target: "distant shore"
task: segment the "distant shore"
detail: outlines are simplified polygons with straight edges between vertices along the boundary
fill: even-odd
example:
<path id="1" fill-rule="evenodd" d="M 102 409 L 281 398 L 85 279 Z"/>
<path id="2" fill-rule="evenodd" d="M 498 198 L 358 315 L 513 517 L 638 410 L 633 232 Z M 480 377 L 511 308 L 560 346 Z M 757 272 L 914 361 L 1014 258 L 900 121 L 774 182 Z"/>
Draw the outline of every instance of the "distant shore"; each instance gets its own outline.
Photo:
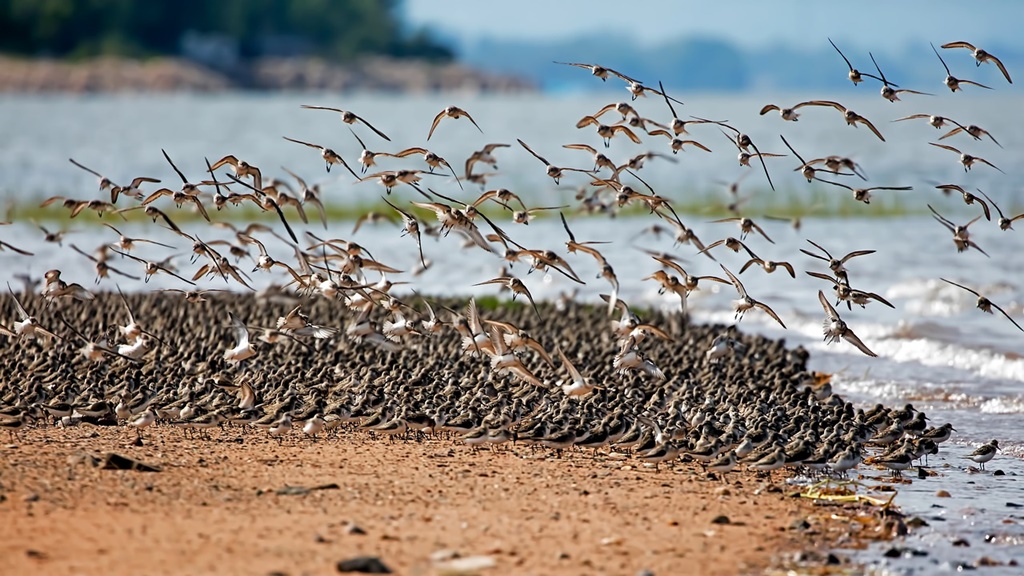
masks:
<path id="1" fill-rule="evenodd" d="M 157 58 L 145 60 L 106 57 L 74 62 L 55 59 L 26 59 L 0 56 L 0 93 L 33 93 L 56 92 L 85 93 L 138 92 L 218 92 L 236 90 L 281 91 L 325 90 L 330 91 L 378 91 L 402 93 L 425 93 L 455 91 L 504 93 L 537 91 L 537 87 L 528 80 L 513 76 L 490 74 L 455 63 L 435 64 L 431 62 L 374 57 L 343 65 L 312 58 L 264 58 L 241 63 L 227 70 L 216 69 L 180 58 Z"/>

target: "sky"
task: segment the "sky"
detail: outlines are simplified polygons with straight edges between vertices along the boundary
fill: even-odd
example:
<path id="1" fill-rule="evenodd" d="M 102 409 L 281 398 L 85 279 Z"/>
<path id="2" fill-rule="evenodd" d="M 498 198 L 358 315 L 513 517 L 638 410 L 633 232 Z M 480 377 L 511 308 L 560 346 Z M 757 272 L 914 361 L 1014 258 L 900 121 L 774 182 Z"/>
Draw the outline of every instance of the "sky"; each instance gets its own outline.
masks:
<path id="1" fill-rule="evenodd" d="M 823 35 L 845 43 L 866 44 L 962 40 L 1020 45 L 1020 27 L 1024 19 L 1024 0 L 988 0 L 984 2 L 965 2 L 961 0 L 861 0 L 845 2 L 791 0 L 696 2 L 685 0 L 519 0 L 496 2 L 483 0 L 405 0 L 401 8 L 407 24 L 414 28 L 427 26 L 439 33 L 441 38 L 455 41 L 457 46 L 468 46 L 481 37 L 505 40 L 548 40 L 607 32 L 619 37 L 626 35 L 639 44 L 656 44 L 685 35 L 722 36 L 746 48 L 784 43 L 799 48 L 818 46 Z"/>

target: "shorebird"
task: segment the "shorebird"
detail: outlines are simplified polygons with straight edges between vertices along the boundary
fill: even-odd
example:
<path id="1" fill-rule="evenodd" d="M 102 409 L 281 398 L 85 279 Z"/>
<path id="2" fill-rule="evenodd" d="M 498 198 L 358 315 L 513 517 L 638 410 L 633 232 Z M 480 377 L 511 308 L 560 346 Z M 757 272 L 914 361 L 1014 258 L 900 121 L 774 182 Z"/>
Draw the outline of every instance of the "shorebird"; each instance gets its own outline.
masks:
<path id="1" fill-rule="evenodd" d="M 234 364 L 241 362 L 256 355 L 256 349 L 250 342 L 250 336 L 248 327 L 234 314 L 229 311 L 229 317 L 231 322 L 231 326 L 234 330 L 237 342 L 235 346 L 225 351 L 223 358 L 228 362 Z"/>
<path id="2" fill-rule="evenodd" d="M 795 111 L 806 106 L 820 106 L 821 104 L 817 101 L 812 100 L 798 103 L 788 108 L 779 106 L 774 104 L 767 104 L 760 110 L 759 114 L 763 116 L 764 115 L 771 111 L 778 111 L 782 119 L 786 121 L 798 121 L 799 115 Z"/>
<path id="3" fill-rule="evenodd" d="M 576 123 L 576 128 L 581 129 L 593 124 L 597 126 L 597 133 L 602 138 L 605 148 L 610 148 L 610 139 L 619 134 L 623 134 L 637 145 L 642 143 L 639 137 L 631 130 L 629 126 L 620 124 L 608 125 L 601 123 L 601 121 L 592 116 L 584 116 L 581 120 Z"/>
<path id="4" fill-rule="evenodd" d="M 848 77 L 855 85 L 863 81 L 863 77 L 869 77 L 881 81 L 883 79 L 868 73 L 863 73 L 853 67 L 850 62 L 830 38 L 828 40 L 833 47 L 840 55 L 849 68 Z"/>
<path id="5" fill-rule="evenodd" d="M 588 152 L 592 155 L 595 164 L 592 172 L 596 172 L 602 168 L 608 168 L 614 173 L 616 169 L 616 166 L 610 158 L 593 147 L 586 144 L 565 144 L 562 148 L 581 150 Z"/>
<path id="6" fill-rule="evenodd" d="M 518 143 L 533 156 L 545 164 L 546 170 L 546 174 L 554 180 L 557 185 L 566 171 L 579 172 L 588 174 L 592 174 L 593 171 L 582 169 L 557 167 L 535 152 L 524 142 L 520 139 L 517 139 Z"/>
<path id="7" fill-rule="evenodd" d="M 105 251 L 101 250 L 96 257 L 83 251 L 73 244 L 70 244 L 71 248 L 94 263 L 97 275 L 94 283 L 98 284 L 102 279 L 109 278 L 109 273 L 112 272 L 121 276 L 134 280 L 139 280 L 139 277 L 131 275 L 111 266 L 107 262 Z"/>
<path id="8" fill-rule="evenodd" d="M 666 130 L 661 129 L 648 132 L 649 135 L 654 136 L 664 136 L 670 140 L 670 148 L 674 155 L 681 151 L 688 145 L 701 149 L 707 152 L 711 152 L 711 149 L 696 140 L 688 139 L 682 139 L 674 136 Z"/>
<path id="9" fill-rule="evenodd" d="M 435 153 L 422 147 L 411 147 L 394 154 L 386 153 L 379 153 L 378 156 L 385 156 L 399 158 L 403 158 L 415 154 L 421 154 L 425 163 L 428 165 L 428 171 L 432 173 L 436 169 L 441 166 L 447 167 L 461 189 L 462 187 L 461 181 L 450 164 L 442 157 Z"/>
<path id="10" fill-rule="evenodd" d="M 803 159 L 781 134 L 780 137 L 786 146 L 800 162 L 800 166 L 796 167 L 793 171 L 800 171 L 802 175 L 806 179 L 808 183 L 812 182 L 816 177 L 815 175 L 817 171 L 813 166 L 814 162 L 808 162 Z M 839 172 L 835 170 L 828 169 L 827 171 L 835 175 L 852 175 Z"/>
<path id="11" fill-rule="evenodd" d="M 317 144 L 310 143 L 284 136 L 283 139 L 296 143 L 301 144 L 319 151 L 326 164 L 326 172 L 330 172 L 332 164 L 339 164 L 343 166 L 358 180 L 360 177 L 347 163 L 343 158 L 331 149 Z"/>
<path id="12" fill-rule="evenodd" d="M 610 74 L 618 77 L 628 83 L 636 83 L 640 82 L 615 70 L 595 64 L 553 61 L 557 64 L 567 65 L 581 68 L 589 70 L 591 74 L 599 78 L 606 82 Z"/>
<path id="13" fill-rule="evenodd" d="M 691 275 L 677 263 L 657 256 L 652 257 L 665 267 L 675 271 L 679 276 L 671 275 L 660 270 L 642 280 L 655 280 L 660 284 L 659 295 L 669 291 L 677 295 L 680 299 L 683 314 L 687 313 L 687 299 L 690 292 L 699 290 L 699 283 L 703 280 L 712 281 L 728 285 L 728 280 L 713 276 L 695 276 Z"/>
<path id="14" fill-rule="evenodd" d="M 13 325 L 13 332 L 16 338 L 25 337 L 29 339 L 34 339 L 42 337 L 57 340 L 62 339 L 52 332 L 42 327 L 34 316 L 30 315 L 21 303 L 8 283 L 8 288 L 13 300 L 20 319 L 15 321 Z"/>
<path id="15" fill-rule="evenodd" d="M 993 459 L 996 453 L 999 449 L 998 440 L 994 439 L 988 443 L 979 447 L 964 457 L 980 464 L 981 469 L 985 470 L 985 464 Z"/>
<path id="16" fill-rule="evenodd" d="M 433 121 L 427 137 L 428 142 L 436 128 L 443 118 L 447 118 L 458 119 L 465 116 L 482 134 L 483 131 L 471 116 L 464 110 L 456 106 L 448 106 L 436 115 Z"/>
<path id="17" fill-rule="evenodd" d="M 421 264 L 426 268 L 426 262 L 423 255 L 420 223 L 418 219 L 408 212 L 399 208 L 394 204 L 385 198 L 382 198 L 389 206 L 399 213 L 403 221 L 403 227 L 402 236 L 410 236 L 415 240 L 417 247 Z"/>
<path id="18" fill-rule="evenodd" d="M 990 87 L 973 81 L 960 79 L 953 76 L 944 60 L 938 52 L 933 43 L 930 44 L 934 52 L 944 67 L 946 72 L 946 76 L 943 83 L 953 92 L 960 90 L 962 91 L 961 84 L 967 84 L 977 86 L 986 89 L 991 89 Z"/>
<path id="19" fill-rule="evenodd" d="M 965 126 L 953 120 L 948 120 L 957 126 L 957 127 L 940 137 L 939 140 L 945 139 L 962 132 L 971 136 L 976 140 L 981 140 L 981 136 L 986 136 L 1001 148 L 1002 146 L 988 131 L 976 125 L 972 124 Z"/>
<path id="20" fill-rule="evenodd" d="M 823 292 L 819 289 L 818 294 L 818 298 L 824 310 L 826 317 L 823 323 L 824 340 L 829 344 L 837 342 L 840 338 L 844 339 L 863 353 L 872 357 L 878 356 L 869 349 L 841 318 L 836 310 L 826 298 Z"/>
<path id="21" fill-rule="evenodd" d="M 94 300 L 95 296 L 78 283 L 68 283 L 61 279 L 61 271 L 57 269 L 52 269 L 44 273 L 44 285 L 42 293 L 43 297 L 49 302 L 59 298 L 68 298 L 80 301 L 85 301 Z"/>
<path id="22" fill-rule="evenodd" d="M 465 174 L 471 174 L 473 167 L 476 163 L 484 163 L 489 165 L 497 171 L 498 167 L 497 159 L 493 155 L 494 151 L 500 148 L 506 148 L 511 146 L 509 144 L 499 143 L 489 143 L 479 150 L 472 152 L 465 162 Z"/>
<path id="23" fill-rule="evenodd" d="M 801 252 L 813 258 L 827 262 L 829 268 L 836 277 L 844 280 L 848 280 L 848 273 L 845 267 L 845 263 L 851 259 L 856 257 L 868 255 L 875 253 L 875 250 L 857 250 L 848 253 L 840 259 L 834 258 L 825 248 L 811 240 L 806 241 L 826 255 L 824 257 L 820 255 L 801 248 Z"/>
<path id="24" fill-rule="evenodd" d="M 276 325 L 277 329 L 289 332 L 298 336 L 311 336 L 317 339 L 325 339 L 330 338 L 336 335 L 339 330 L 335 328 L 322 326 L 311 323 L 308 315 L 301 313 L 301 305 L 294 307 L 287 315 L 277 318 Z"/>
<path id="25" fill-rule="evenodd" d="M 880 140 L 884 142 L 885 138 L 869 120 L 844 106 L 838 102 L 826 100 L 813 101 L 815 105 L 824 106 L 829 106 L 834 108 L 842 113 L 847 124 L 856 128 L 857 123 L 862 124 L 869 128 Z"/>
<path id="26" fill-rule="evenodd" d="M 1012 84 L 1012 80 L 1006 68 L 1000 60 L 983 49 L 975 47 L 973 44 L 965 41 L 956 41 L 941 45 L 942 49 L 963 48 L 970 50 L 974 59 L 976 60 L 976 66 L 980 67 L 981 63 L 990 62 L 995 64 L 1008 82 Z"/>
<path id="27" fill-rule="evenodd" d="M 976 162 L 988 165 L 1000 172 L 1005 174 L 1005 172 L 984 158 L 973 156 L 962 152 L 958 149 L 948 145 L 933 142 L 929 142 L 930 145 L 956 153 L 960 155 L 959 161 L 964 168 L 965 172 L 969 171 Z"/>
<path id="28" fill-rule="evenodd" d="M 101 191 L 110 189 L 111 198 L 111 204 L 116 204 L 120 194 L 124 194 L 138 199 L 142 194 L 140 186 L 145 183 L 160 183 L 160 180 L 148 177 L 135 177 L 128 186 L 122 186 L 115 184 L 112 180 L 92 169 L 87 167 L 71 158 L 68 161 L 77 167 L 90 173 L 99 178 L 99 188 Z"/>
<path id="29" fill-rule="evenodd" d="M 998 223 L 1000 230 L 1004 231 L 1012 229 L 1012 223 L 1023 218 L 1024 218 L 1024 213 L 1015 216 L 1011 218 L 1005 217 L 998 205 L 982 191 L 979 189 L 978 191 L 983 195 L 997 212 L 999 216 Z"/>
<path id="30" fill-rule="evenodd" d="M 912 186 L 893 187 L 887 186 L 880 186 L 864 188 L 856 188 L 842 183 L 831 181 L 816 177 L 815 180 L 839 187 L 845 188 L 851 191 L 854 199 L 869 205 L 872 191 L 881 190 L 904 191 L 913 190 Z"/>
<path id="31" fill-rule="evenodd" d="M 259 168 L 250 164 L 243 160 L 239 160 L 233 155 L 227 155 L 214 163 L 209 168 L 209 172 L 213 175 L 213 171 L 223 166 L 230 165 L 236 178 L 242 178 L 247 176 L 252 178 L 252 184 L 255 189 L 263 190 L 262 179 L 262 174 Z"/>
<path id="32" fill-rule="evenodd" d="M 935 188 L 941 190 L 947 195 L 954 191 L 958 192 L 961 194 L 965 204 L 972 205 L 976 202 L 981 206 L 986 220 L 991 221 L 991 216 L 989 208 L 985 201 L 962 188 L 961 186 L 953 184 L 943 184 L 939 185 L 936 185 Z"/>
<path id="33" fill-rule="evenodd" d="M 189 284 L 194 286 L 195 282 L 187 279 L 181 276 L 163 264 L 150 261 L 141 258 L 126 252 L 122 252 L 112 248 L 112 251 L 120 255 L 134 260 L 144 265 L 145 271 L 144 281 L 148 282 L 153 275 L 159 272 L 163 272 L 179 279 Z"/>
<path id="34" fill-rule="evenodd" d="M 979 219 L 984 215 L 979 215 L 964 225 L 958 225 L 947 219 L 940 214 L 932 207 L 928 205 L 935 219 L 948 229 L 953 235 L 953 240 L 957 248 L 957 252 L 963 252 L 972 247 L 988 257 L 989 255 L 976 244 L 970 237 L 968 227 Z"/>
<path id="35" fill-rule="evenodd" d="M 883 85 L 880 92 L 882 97 L 891 102 L 895 102 L 900 100 L 898 95 L 901 93 L 905 93 L 923 95 L 932 95 L 925 93 L 908 89 L 894 89 L 887 80 L 873 56 L 871 52 L 868 53 L 881 78 Z"/>
<path id="36" fill-rule="evenodd" d="M 740 275 L 752 265 L 756 264 L 762 268 L 765 272 L 770 274 L 776 271 L 777 268 L 782 267 L 790 274 L 792 278 L 796 279 L 794 268 L 789 262 L 781 261 L 766 260 L 761 258 L 752 252 L 749 248 L 744 245 L 744 247 L 751 257 L 740 269 Z"/>
<path id="37" fill-rule="evenodd" d="M 135 243 L 148 243 L 170 249 L 173 249 L 173 246 L 152 240 L 141 238 L 135 238 L 129 237 L 124 234 L 115 227 L 108 223 L 103 224 L 118 234 L 119 238 L 118 242 L 109 245 L 112 247 L 116 247 L 125 252 L 130 252 L 134 247 Z"/>
<path id="38" fill-rule="evenodd" d="M 977 297 L 976 307 L 986 313 L 993 314 L 992 309 L 994 308 L 1000 312 L 1020 330 L 1024 333 L 1024 329 L 1003 309 L 994 303 L 977 291 L 966 286 L 951 281 L 941 277 L 940 280 L 964 290 L 972 294 Z"/>
<path id="39" fill-rule="evenodd" d="M 779 157 L 780 155 L 768 153 L 762 153 L 748 136 L 737 129 L 727 124 L 719 122 L 714 123 L 731 130 L 735 133 L 735 138 L 729 137 L 728 134 L 723 133 L 737 148 L 740 152 L 738 159 L 741 166 L 750 166 L 749 162 L 751 158 L 756 156 L 762 165 L 764 172 L 772 190 L 775 190 L 766 166 L 764 162 L 764 157 Z M 756 153 L 749 153 L 749 148 L 753 148 Z"/>
<path id="40" fill-rule="evenodd" d="M 744 240 L 748 234 L 755 231 L 763 237 L 770 243 L 774 244 L 774 242 L 753 219 L 746 217 L 730 217 L 711 221 L 711 223 L 737 222 L 741 232 L 740 239 Z"/>
<path id="41" fill-rule="evenodd" d="M 532 296 L 525 284 L 518 278 L 514 276 L 509 276 L 505 277 L 498 277 L 472 285 L 477 286 L 493 284 L 498 284 L 504 286 L 512 292 L 512 300 L 514 301 L 517 295 L 523 295 L 528 299 L 538 319 L 541 319 L 538 309 Z"/>
<path id="42" fill-rule="evenodd" d="M 806 271 L 805 273 L 812 277 L 827 281 L 833 284 L 837 299 L 837 305 L 842 301 L 847 301 L 848 309 L 852 309 L 852 305 L 856 304 L 864 308 L 872 300 L 879 302 L 891 308 L 895 308 L 892 304 L 876 293 L 855 289 L 850 286 L 847 280 L 841 280 L 828 275 L 813 271 Z"/>
<path id="43" fill-rule="evenodd" d="M 944 127 L 948 122 L 952 122 L 952 120 L 943 116 L 920 113 L 918 113 L 896 119 L 891 122 L 896 122 L 917 119 L 926 119 L 931 126 L 937 129 Z"/>
<path id="44" fill-rule="evenodd" d="M 713 340 L 710 347 L 705 352 L 705 358 L 709 363 L 716 364 L 728 355 L 735 353 L 744 353 L 747 348 L 744 344 L 732 337 L 726 334 L 719 334 Z"/>
<path id="45" fill-rule="evenodd" d="M 360 122 L 369 128 L 379 136 L 390 142 L 390 138 L 382 132 L 367 122 L 366 120 L 351 112 L 336 108 L 320 106 L 306 105 L 301 105 L 302 108 L 308 109 L 333 111 L 339 113 L 343 122 L 350 125 Z"/>
<path id="46" fill-rule="evenodd" d="M 737 321 L 741 320 L 745 312 L 753 308 L 759 308 L 771 317 L 785 329 L 785 325 L 775 312 L 767 305 L 754 299 L 749 296 L 741 282 L 725 266 L 720 264 L 721 267 L 738 292 L 740 298 L 733 302 L 735 313 L 735 317 Z"/>

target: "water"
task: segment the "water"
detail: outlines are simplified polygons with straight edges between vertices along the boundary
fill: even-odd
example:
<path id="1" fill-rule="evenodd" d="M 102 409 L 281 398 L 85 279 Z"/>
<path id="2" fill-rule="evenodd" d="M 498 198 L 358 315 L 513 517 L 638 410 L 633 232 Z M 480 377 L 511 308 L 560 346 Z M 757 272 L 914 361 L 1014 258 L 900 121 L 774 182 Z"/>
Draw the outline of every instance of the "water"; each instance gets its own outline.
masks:
<path id="1" fill-rule="evenodd" d="M 954 182 L 986 190 L 1007 213 L 1020 202 L 1021 154 L 1024 150 L 1024 117 L 1006 94 L 939 95 L 891 105 L 863 86 L 833 97 L 874 121 L 888 138 L 883 145 L 868 130 L 848 128 L 834 109 L 806 109 L 796 125 L 756 113 L 765 102 L 794 103 L 801 97 L 689 97 L 679 113 L 728 120 L 746 130 L 764 151 L 786 152 L 777 136 L 781 131 L 805 158 L 834 154 L 850 155 L 863 165 L 874 185 L 915 185 L 898 200 L 909 215 L 889 218 L 805 217 L 798 231 L 781 222 L 759 220 L 775 244 L 753 235 L 746 243 L 762 257 L 790 261 L 798 271 L 795 280 L 780 270 L 770 276 L 753 267 L 741 276 L 752 296 L 771 305 L 787 325 L 785 330 L 757 310 L 749 312 L 739 325 L 812 350 L 811 369 L 833 373 L 837 391 L 861 404 L 912 402 L 936 423 L 953 422 L 959 431 L 931 465 L 940 475 L 902 487 L 895 503 L 930 522 L 900 545 L 929 550 L 927 558 L 881 560 L 880 548 L 856 555 L 885 571 L 923 573 L 952 569 L 983 555 L 1006 561 L 1024 537 L 1020 512 L 1005 503 L 1024 503 L 1020 486 L 1024 437 L 1020 423 L 1024 409 L 1024 335 L 1000 314 L 989 316 L 974 308 L 975 297 L 938 280 L 941 276 L 979 289 L 1019 322 L 1024 322 L 1024 292 L 1018 281 L 1023 265 L 1020 232 L 1002 231 L 984 219 L 971 226 L 972 237 L 991 257 L 972 250 L 958 254 L 948 233 L 926 213 L 927 202 L 961 224 L 977 213 L 956 198 L 944 199 L 928 182 Z M 429 145 L 462 171 L 460 159 L 489 141 L 515 145 L 497 152 L 501 172 L 488 187 L 507 186 L 534 206 L 571 203 L 572 188 L 587 181 L 582 175 L 568 175 L 560 192 L 544 174 L 543 166 L 514 143 L 518 136 L 557 165 L 591 167 L 587 154 L 560 148 L 562 143 L 585 142 L 604 150 L 592 129 L 575 130 L 574 121 L 608 103 L 608 97 L 553 99 L 539 96 L 415 98 L 364 96 L 345 99 L 324 95 L 0 97 L 0 122 L 6 129 L 0 144 L 0 194 L 24 203 L 55 194 L 96 198 L 95 179 L 67 163 L 71 156 L 121 182 L 142 174 L 176 182 L 159 151 L 166 148 L 188 177 L 198 181 L 205 158 L 234 154 L 262 167 L 266 176 L 281 174 L 282 165 L 324 185 L 327 203 L 372 203 L 384 192 L 374 183 L 351 185 L 351 176 L 337 168 L 328 177 L 316 152 L 282 140 L 283 135 L 328 145 L 353 161 L 361 148 L 334 114 L 299 109 L 301 103 L 345 106 L 364 116 L 393 139 L 388 144 L 358 125 L 356 129 L 370 148 L 386 152 L 424 143 L 431 117 L 446 104 L 456 103 L 470 111 L 486 133 L 481 136 L 467 121 L 444 120 Z M 723 274 L 717 263 L 667 238 L 642 234 L 654 217 L 602 218 L 573 219 L 577 240 L 612 240 L 599 247 L 621 280 L 621 296 L 631 304 L 678 308 L 678 298 L 658 295 L 656 283 L 641 280 L 659 267 L 637 247 L 679 254 L 690 274 Z M 693 126 L 693 137 L 713 148 L 713 154 L 690 150 L 675 157 L 677 165 L 655 157 L 640 174 L 662 194 L 676 201 L 728 202 L 716 181 L 733 181 L 746 171 L 735 164 L 735 150 L 715 128 Z M 826 346 L 821 340 L 822 311 L 815 292 L 831 287 L 802 273 L 826 267 L 798 250 L 812 248 L 805 239 L 814 240 L 839 256 L 857 248 L 878 251 L 848 262 L 853 286 L 885 296 L 896 309 L 872 303 L 866 309 L 839 307 L 840 314 L 879 358 L 866 357 L 844 342 Z M 108 229 L 74 223 L 63 247 L 45 243 L 31 222 L 0 228 L 0 238 L 36 253 L 34 259 L 0 251 L 5 280 L 60 267 L 68 279 L 92 286 L 92 264 L 66 247 L 71 242 L 86 250 L 115 237 Z M 496 276 L 501 262 L 479 249 L 457 250 L 460 240 L 455 236 L 425 239 L 424 252 L 435 264 L 421 276 L 395 275 L 413 284 L 396 287 L 396 293 L 496 294 L 496 288 L 469 286 Z M 757 194 L 745 207 L 755 219 L 766 209 L 823 202 L 833 209 L 854 200 L 831 189 L 814 197 L 796 173 L 792 157 L 769 161 L 778 192 L 773 196 L 756 170 L 743 180 L 740 194 Z M 941 134 L 920 120 L 893 124 L 888 120 L 916 112 L 938 113 L 989 128 L 1004 147 L 957 136 L 946 141 L 995 162 L 1007 175 L 980 165 L 966 175 L 952 154 L 927 145 Z M 369 248 L 377 259 L 405 271 L 417 263 L 413 243 L 390 224 L 366 225 L 353 237 L 350 223 L 302 226 L 289 210 L 292 225 L 328 237 L 352 238 Z M 525 263 L 514 267 L 537 299 L 553 299 L 576 288 L 580 300 L 595 302 L 609 289 L 589 255 L 566 256 L 586 285 L 581 287 L 558 275 L 526 274 Z M 733 288 L 713 284 L 690 296 L 690 308 L 698 321 L 732 322 Z M 545 218 L 524 226 L 498 221 L 522 246 L 560 250 L 566 238 L 557 219 Z M 970 472 L 963 454 L 995 437 L 1004 449 L 987 467 L 1006 471 L 1006 476 Z M 705 243 L 739 233 L 734 223 L 711 223 L 709 216 L 686 214 L 683 219 Z M 181 255 L 189 250 L 178 238 L 108 216 L 122 231 L 176 244 Z M 450 178 L 435 177 L 430 186 L 465 199 L 479 191 L 470 184 L 462 193 Z M 650 148 L 615 139 L 608 153 L 620 160 Z M 713 252 L 734 273 L 746 260 L 722 247 Z M 639 102 L 641 113 L 666 121 L 662 102 Z M 231 238 L 228 231 L 190 224 L 207 240 Z M 141 246 L 137 253 L 156 260 L 172 253 L 164 248 Z M 181 287 L 181 283 L 157 276 L 145 288 Z M 137 275 L 139 265 L 115 258 L 111 264 Z M 271 242 L 271 255 L 287 261 L 291 251 Z M 267 286 L 272 277 L 253 272 L 253 287 Z M 879 191 L 871 207 L 894 203 Z M 955 536 L 969 540 L 971 548 L 949 546 Z M 408 191 L 396 189 L 392 198 L 417 199 Z M 932 495 L 943 488 L 954 497 L 937 501 Z M 143 288 L 141 283 L 121 280 L 123 288 Z M 169 199 L 157 203 L 174 216 Z M 203 287 L 224 287 L 223 283 L 201 281 Z M 988 533 L 997 535 L 992 545 L 983 540 Z M 193 271 L 182 256 L 176 264 Z M 1007 567 L 990 573 L 1014 573 Z"/>

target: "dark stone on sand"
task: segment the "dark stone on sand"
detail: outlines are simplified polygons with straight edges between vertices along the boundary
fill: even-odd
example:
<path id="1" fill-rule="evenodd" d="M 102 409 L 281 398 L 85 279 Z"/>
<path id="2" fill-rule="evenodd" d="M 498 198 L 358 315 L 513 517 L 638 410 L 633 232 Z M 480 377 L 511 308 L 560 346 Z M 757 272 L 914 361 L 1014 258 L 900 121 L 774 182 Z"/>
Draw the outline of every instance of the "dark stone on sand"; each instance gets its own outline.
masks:
<path id="1" fill-rule="evenodd" d="M 280 496 L 285 496 L 306 495 L 313 491 L 324 490 L 335 490 L 340 488 L 339 484 L 333 483 L 326 484 L 312 487 L 295 486 L 287 485 L 275 491 L 276 494 Z"/>
<path id="2" fill-rule="evenodd" d="M 911 528 L 915 528 L 926 527 L 929 525 L 925 520 L 919 517 L 912 517 L 906 521 L 906 525 Z"/>
<path id="3" fill-rule="evenodd" d="M 908 548 L 900 548 L 894 546 L 886 551 L 882 556 L 889 558 L 916 557 L 923 557 L 928 555 L 927 551 Z"/>
<path id="4" fill-rule="evenodd" d="M 1007 502 L 1005 507 L 1014 508 L 1020 508 L 1024 507 L 1024 505 L 1018 503 L 1012 502 Z"/>
<path id="5" fill-rule="evenodd" d="M 812 525 L 805 519 L 798 519 L 791 524 L 790 528 L 794 530 L 799 530 L 801 531 L 809 529 Z"/>
<path id="6" fill-rule="evenodd" d="M 388 567 L 377 557 L 363 556 L 337 562 L 337 570 L 344 573 L 348 572 L 352 572 L 376 574 L 389 574 L 393 571 Z"/>
<path id="7" fill-rule="evenodd" d="M 366 535 L 367 533 L 363 528 L 358 525 L 350 522 L 346 523 L 345 532 L 351 535 Z"/>
<path id="8" fill-rule="evenodd" d="M 1004 471 L 1000 469 L 998 469 L 993 472 L 993 476 L 1004 476 L 1006 475 Z"/>
<path id="9" fill-rule="evenodd" d="M 101 456 L 91 456 L 93 465 L 105 470 L 133 470 L 139 472 L 161 472 L 161 467 L 147 464 L 136 459 L 111 452 L 107 452 Z"/>
<path id="10" fill-rule="evenodd" d="M 966 539 L 962 538 L 955 538 L 951 543 L 952 546 L 957 547 L 969 547 L 970 543 Z"/>
<path id="11" fill-rule="evenodd" d="M 824 564 L 829 565 L 838 565 L 842 563 L 841 559 L 833 553 L 829 553 Z"/>
<path id="12" fill-rule="evenodd" d="M 711 522 L 713 524 L 718 524 L 723 525 L 730 524 L 730 520 L 728 516 L 723 515 L 719 515 L 712 519 Z"/>

